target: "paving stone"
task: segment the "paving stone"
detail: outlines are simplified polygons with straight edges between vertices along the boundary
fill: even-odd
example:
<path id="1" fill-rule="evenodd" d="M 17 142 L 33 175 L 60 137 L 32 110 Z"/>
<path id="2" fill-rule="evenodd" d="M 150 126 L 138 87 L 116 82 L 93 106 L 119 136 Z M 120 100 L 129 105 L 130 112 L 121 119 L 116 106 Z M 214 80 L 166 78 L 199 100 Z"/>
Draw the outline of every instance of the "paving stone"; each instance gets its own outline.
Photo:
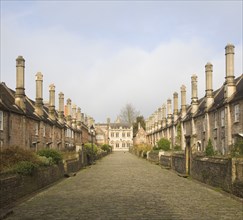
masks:
<path id="1" fill-rule="evenodd" d="M 32 219 L 30 220 L 57 219 L 63 220 L 68 219 L 82 219 L 114 220 L 119 219 L 123 220 L 144 219 L 154 220 L 169 219 L 194 219 L 217 220 L 221 219 L 238 220 L 243 220 L 243 203 L 239 200 L 234 199 L 227 195 L 212 189 L 189 179 L 182 178 L 170 171 L 150 163 L 131 154 L 120 152 L 115 152 L 101 160 L 96 162 L 96 165 L 78 172 L 76 176 L 64 180 L 36 195 L 32 198 L 15 207 L 12 214 L 6 219 Z"/>

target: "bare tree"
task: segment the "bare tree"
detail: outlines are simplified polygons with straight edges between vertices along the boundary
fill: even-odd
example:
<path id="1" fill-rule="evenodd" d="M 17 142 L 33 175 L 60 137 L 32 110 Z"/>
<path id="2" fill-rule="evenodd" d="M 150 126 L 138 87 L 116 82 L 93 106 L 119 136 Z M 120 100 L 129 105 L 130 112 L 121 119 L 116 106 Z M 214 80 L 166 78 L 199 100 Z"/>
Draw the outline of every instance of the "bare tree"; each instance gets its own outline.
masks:
<path id="1" fill-rule="evenodd" d="M 120 113 L 119 116 L 119 117 L 121 121 L 126 123 L 133 124 L 136 120 L 136 119 L 139 115 L 139 111 L 138 111 L 132 106 L 133 105 L 129 103 L 127 104 L 122 108 Z"/>

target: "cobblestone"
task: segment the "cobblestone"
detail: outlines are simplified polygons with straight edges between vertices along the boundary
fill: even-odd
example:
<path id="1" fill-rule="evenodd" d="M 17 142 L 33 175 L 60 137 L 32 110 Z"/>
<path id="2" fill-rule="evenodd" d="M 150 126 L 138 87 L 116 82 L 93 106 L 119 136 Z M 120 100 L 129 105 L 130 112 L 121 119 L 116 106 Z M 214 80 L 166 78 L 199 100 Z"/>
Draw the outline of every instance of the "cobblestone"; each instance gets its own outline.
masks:
<path id="1" fill-rule="evenodd" d="M 93 167 L 82 170 L 74 177 L 68 178 L 45 190 L 19 205 L 13 209 L 13 214 L 6 219 L 40 220 L 45 219 L 83 219 L 113 220 L 120 219 L 128 220 L 133 219 L 148 219 L 152 220 L 161 219 L 200 219 L 211 220 L 215 219 L 243 220 L 243 203 L 217 191 L 189 179 L 182 178 L 170 171 L 163 169 L 156 165 L 152 164 L 129 153 L 116 152 L 98 161 Z"/>

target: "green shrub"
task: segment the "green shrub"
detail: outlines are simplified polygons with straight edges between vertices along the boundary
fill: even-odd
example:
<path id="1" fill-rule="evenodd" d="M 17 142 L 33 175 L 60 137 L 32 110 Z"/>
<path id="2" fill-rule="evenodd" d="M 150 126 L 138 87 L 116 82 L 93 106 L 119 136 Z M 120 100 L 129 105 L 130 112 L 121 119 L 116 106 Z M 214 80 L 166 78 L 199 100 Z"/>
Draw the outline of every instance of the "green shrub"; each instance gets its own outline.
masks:
<path id="1" fill-rule="evenodd" d="M 87 154 L 87 155 L 91 156 L 93 156 L 91 155 L 96 156 L 98 152 L 98 148 L 94 143 L 93 146 L 93 153 L 92 150 L 92 144 L 90 143 L 86 143 L 85 145 L 84 143 L 84 148 Z"/>
<path id="2" fill-rule="evenodd" d="M 62 157 L 61 153 L 56 150 L 52 149 L 43 149 L 39 151 L 36 153 L 40 156 L 43 156 L 47 158 L 52 158 L 53 162 L 56 164 L 60 163 L 62 161 Z"/>
<path id="3" fill-rule="evenodd" d="M 107 152 L 111 152 L 112 147 L 111 146 L 107 144 L 103 144 L 101 147 L 102 150 Z"/>
<path id="4" fill-rule="evenodd" d="M 161 138 L 157 143 L 157 147 L 152 148 L 155 150 L 162 150 L 166 151 L 170 150 L 170 141 L 164 138 Z"/>
<path id="5" fill-rule="evenodd" d="M 55 164 L 52 158 L 50 157 L 46 158 L 48 157 L 42 156 L 38 156 L 38 157 L 40 161 L 40 165 L 43 166 L 50 166 Z"/>
<path id="6" fill-rule="evenodd" d="M 205 153 L 206 153 L 206 156 L 214 156 L 215 154 L 211 140 L 210 138 L 208 141 L 208 142 Z"/>
<path id="7" fill-rule="evenodd" d="M 28 161 L 22 161 L 18 163 L 13 167 L 13 171 L 19 174 L 24 175 L 33 175 L 33 173 L 38 167 L 38 165 Z"/>
<path id="8" fill-rule="evenodd" d="M 22 161 L 27 161 L 38 164 L 39 162 L 39 160 L 36 154 L 32 151 L 31 150 L 17 147 L 9 147 L 7 148 L 3 148 L 0 152 L 0 172 L 5 172 L 3 171 L 11 170 L 13 166 Z"/>

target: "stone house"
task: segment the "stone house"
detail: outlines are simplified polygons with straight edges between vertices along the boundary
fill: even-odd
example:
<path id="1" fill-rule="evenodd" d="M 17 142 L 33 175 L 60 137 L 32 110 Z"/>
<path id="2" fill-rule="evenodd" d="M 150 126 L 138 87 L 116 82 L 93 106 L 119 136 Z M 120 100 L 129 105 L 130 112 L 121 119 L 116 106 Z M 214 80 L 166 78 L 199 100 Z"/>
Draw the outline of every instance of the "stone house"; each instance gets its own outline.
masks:
<path id="1" fill-rule="evenodd" d="M 138 130 L 134 136 L 133 137 L 133 145 L 146 144 L 147 142 L 147 137 L 146 139 L 147 134 L 143 127 L 141 125 L 139 121 L 138 126 Z"/>
<path id="2" fill-rule="evenodd" d="M 214 91 L 212 86 L 213 66 L 210 62 L 205 65 L 205 76 L 206 80 L 205 91 L 205 96 L 199 99 L 198 100 L 197 81 L 197 76 L 193 75 L 191 78 L 191 101 L 190 105 L 186 105 L 186 88 L 183 84 L 181 87 L 181 108 L 179 112 L 178 107 L 178 97 L 177 93 L 174 93 L 174 111 L 172 115 L 171 102 L 169 98 L 167 101 L 167 117 L 165 104 L 162 105 L 161 111 L 159 110 L 155 111 L 146 121 L 147 140 L 154 146 L 160 137 L 164 137 L 171 141 L 171 147 L 175 146 L 179 141 L 182 149 L 184 149 L 188 146 L 194 151 L 205 151 L 205 150 L 210 138 L 211 140 L 215 151 L 225 154 L 229 153 L 236 140 L 243 137 L 243 77 L 242 73 L 239 77 L 235 78 L 234 73 L 234 45 L 230 44 L 225 47 L 226 67 L 225 83 L 218 89 Z M 161 123 L 161 127 L 157 125 Z"/>
<path id="3" fill-rule="evenodd" d="M 119 118 L 113 123 L 111 123 L 109 118 L 108 117 L 107 122 L 108 123 L 97 124 L 95 125 L 96 133 L 96 140 L 101 144 L 108 144 L 112 147 L 113 151 L 128 151 L 129 147 L 133 146 L 133 126 L 126 123 L 121 123 L 119 119 Z"/>
<path id="4" fill-rule="evenodd" d="M 57 111 L 55 108 L 55 87 L 52 83 L 49 87 L 49 102 L 44 104 L 43 101 L 43 76 L 39 71 L 36 75 L 36 97 L 35 101 L 32 100 L 25 95 L 25 59 L 20 55 L 16 60 L 16 91 L 9 88 L 7 86 L 4 82 L 1 82 L 0 87 L 0 143 L 1 149 L 7 147 L 18 146 L 24 148 L 29 148 L 35 150 L 42 148 L 54 148 L 62 150 L 67 149 L 77 149 L 81 148 L 85 136 L 89 135 L 87 124 L 84 123 L 80 107 L 76 112 L 76 105 L 71 110 L 71 100 L 67 99 L 68 106 L 66 114 L 64 116 L 64 94 L 59 92 L 59 107 Z"/>

